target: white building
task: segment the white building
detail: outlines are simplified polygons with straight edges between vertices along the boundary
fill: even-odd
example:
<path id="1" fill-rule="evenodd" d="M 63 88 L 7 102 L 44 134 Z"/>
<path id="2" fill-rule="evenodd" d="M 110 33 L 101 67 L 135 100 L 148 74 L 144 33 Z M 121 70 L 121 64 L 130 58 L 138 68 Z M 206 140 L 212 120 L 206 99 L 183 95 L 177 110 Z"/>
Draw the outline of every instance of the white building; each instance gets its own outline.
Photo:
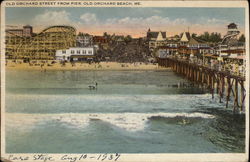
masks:
<path id="1" fill-rule="evenodd" d="M 157 32 L 153 31 L 152 31 L 149 29 L 147 33 L 147 38 L 149 45 L 149 50 L 152 51 L 156 48 L 162 46 L 164 46 L 166 43 L 166 32 L 156 31 Z"/>
<path id="2" fill-rule="evenodd" d="M 92 59 L 91 60 L 95 57 L 94 54 L 94 47 L 73 47 L 75 48 L 71 48 L 63 50 L 57 50 L 56 53 L 56 60 L 71 61 L 84 61 L 88 60 Z"/>
<path id="3" fill-rule="evenodd" d="M 85 34 L 83 33 L 79 33 L 77 37 L 76 38 L 77 47 L 89 47 L 93 45 L 93 36 L 86 33 Z"/>

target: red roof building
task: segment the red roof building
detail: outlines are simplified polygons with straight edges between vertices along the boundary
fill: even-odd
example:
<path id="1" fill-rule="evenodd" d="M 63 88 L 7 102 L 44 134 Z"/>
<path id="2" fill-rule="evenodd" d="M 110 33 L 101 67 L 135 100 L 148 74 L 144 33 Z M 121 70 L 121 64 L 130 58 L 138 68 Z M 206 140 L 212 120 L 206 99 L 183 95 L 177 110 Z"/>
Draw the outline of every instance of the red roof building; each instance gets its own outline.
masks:
<path id="1" fill-rule="evenodd" d="M 102 36 L 94 36 L 93 38 L 93 42 L 96 44 L 102 43 L 106 43 L 109 41 L 107 39 Z"/>

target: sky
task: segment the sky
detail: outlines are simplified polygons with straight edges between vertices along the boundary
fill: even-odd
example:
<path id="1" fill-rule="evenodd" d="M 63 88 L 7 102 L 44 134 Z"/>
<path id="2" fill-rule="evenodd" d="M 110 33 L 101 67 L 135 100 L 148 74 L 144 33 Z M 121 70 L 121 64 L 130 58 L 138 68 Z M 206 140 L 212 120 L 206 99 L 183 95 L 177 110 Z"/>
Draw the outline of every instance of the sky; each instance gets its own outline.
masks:
<path id="1" fill-rule="evenodd" d="M 227 25 L 232 22 L 236 23 L 241 33 L 244 33 L 245 19 L 244 15 L 245 11 L 244 8 L 188 8 L 173 8 L 175 7 L 167 8 L 154 7 L 126 8 L 122 8 L 116 7 L 112 8 L 89 8 L 85 7 L 81 8 L 62 7 L 58 8 L 28 7 L 26 8 L 22 7 L 6 7 L 6 25 L 12 25 L 20 27 L 24 25 L 32 25 L 35 32 L 39 32 L 43 29 L 52 25 L 69 25 L 75 27 L 77 31 L 96 35 L 102 35 L 104 31 L 110 34 L 114 33 L 117 35 L 130 35 L 134 37 L 141 37 L 145 36 L 147 31 L 149 28 L 153 31 L 166 31 L 168 37 L 187 31 L 199 34 L 206 32 L 218 32 L 222 34 L 225 34 L 227 30 Z"/>

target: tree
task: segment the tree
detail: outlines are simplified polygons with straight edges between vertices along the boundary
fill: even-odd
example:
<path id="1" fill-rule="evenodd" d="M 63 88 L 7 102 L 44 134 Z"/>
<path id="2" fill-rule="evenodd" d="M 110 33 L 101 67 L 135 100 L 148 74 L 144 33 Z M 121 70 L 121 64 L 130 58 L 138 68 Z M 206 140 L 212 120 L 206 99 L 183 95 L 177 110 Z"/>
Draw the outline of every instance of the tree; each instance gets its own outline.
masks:
<path id="1" fill-rule="evenodd" d="M 192 37 L 191 35 L 192 38 L 197 38 L 197 34 L 196 33 L 192 33 Z"/>
<path id="2" fill-rule="evenodd" d="M 127 43 L 132 41 L 132 37 L 129 35 L 127 35 L 124 39 L 125 42 Z"/>
<path id="3" fill-rule="evenodd" d="M 221 34 L 216 32 L 215 34 L 214 32 L 212 33 L 211 34 L 209 38 L 209 41 L 212 42 L 216 43 L 221 41 Z"/>
<path id="4" fill-rule="evenodd" d="M 243 33 L 239 38 L 239 42 L 245 42 L 245 35 Z"/>
<path id="5" fill-rule="evenodd" d="M 79 32 L 78 36 L 82 36 L 84 34 L 81 32 Z"/>
<path id="6" fill-rule="evenodd" d="M 180 36 L 178 35 L 173 36 L 176 38 L 180 38 Z"/>
<path id="7" fill-rule="evenodd" d="M 109 36 L 108 35 L 107 32 L 104 32 L 103 35 L 105 37 Z"/>
<path id="8" fill-rule="evenodd" d="M 207 32 L 204 33 L 198 36 L 198 38 L 207 42 L 211 42 L 216 43 L 220 42 L 222 40 L 221 35 L 220 33 L 214 32 L 216 33 L 212 32 L 211 34 Z"/>
<path id="9" fill-rule="evenodd" d="M 204 40 L 209 41 L 210 35 L 208 32 L 205 32 L 203 36 Z"/>

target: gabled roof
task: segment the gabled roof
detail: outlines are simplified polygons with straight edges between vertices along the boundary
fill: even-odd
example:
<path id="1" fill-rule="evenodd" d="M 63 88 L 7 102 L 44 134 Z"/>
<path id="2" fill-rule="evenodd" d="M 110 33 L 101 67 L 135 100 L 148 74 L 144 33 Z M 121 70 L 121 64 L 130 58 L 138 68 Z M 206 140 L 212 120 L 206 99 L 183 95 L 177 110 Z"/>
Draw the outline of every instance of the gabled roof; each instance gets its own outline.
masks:
<path id="1" fill-rule="evenodd" d="M 166 32 L 153 32 L 149 31 L 148 33 L 147 31 L 147 38 L 151 39 L 149 38 L 155 38 L 156 39 L 157 38 L 159 33 L 161 33 L 163 38 L 166 39 Z"/>
<path id="2" fill-rule="evenodd" d="M 190 39 L 188 43 L 189 44 L 205 44 L 205 42 L 197 38 L 190 37 Z"/>
<path id="3" fill-rule="evenodd" d="M 199 44 L 199 42 L 193 38 L 191 37 L 188 43 L 189 44 Z"/>
<path id="4" fill-rule="evenodd" d="M 191 37 L 189 32 L 183 32 L 185 33 L 181 33 L 181 37 L 180 41 L 184 42 L 188 42 L 189 41 Z"/>

